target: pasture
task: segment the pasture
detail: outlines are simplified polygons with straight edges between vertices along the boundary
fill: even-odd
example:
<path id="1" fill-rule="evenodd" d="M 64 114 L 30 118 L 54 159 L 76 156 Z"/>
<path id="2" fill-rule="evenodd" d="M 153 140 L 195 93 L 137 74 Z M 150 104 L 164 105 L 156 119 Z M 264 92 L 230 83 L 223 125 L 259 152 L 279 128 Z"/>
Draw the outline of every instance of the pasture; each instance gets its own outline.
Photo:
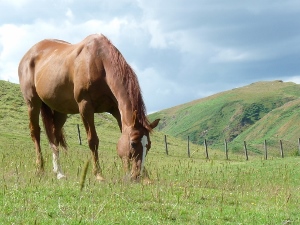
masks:
<path id="1" fill-rule="evenodd" d="M 152 147 L 146 159 L 146 166 L 152 180 L 153 184 L 132 183 L 123 179 L 124 175 L 122 169 L 121 162 L 116 153 L 116 144 L 120 135 L 116 120 L 108 114 L 96 114 L 95 119 L 97 131 L 100 139 L 99 155 L 101 165 L 106 181 L 102 183 L 95 181 L 89 166 L 83 190 L 80 190 L 81 179 L 86 162 L 90 159 L 90 151 L 88 147 L 82 123 L 78 115 L 69 116 L 65 128 L 67 141 L 69 148 L 67 152 L 61 151 L 61 161 L 63 170 L 68 178 L 64 180 L 57 180 L 52 171 L 52 154 L 43 130 L 41 138 L 42 149 L 45 160 L 45 173 L 40 176 L 36 175 L 34 146 L 29 134 L 27 113 L 18 85 L 14 85 L 7 82 L 0 82 L 0 205 L 0 224 L 299 224 L 300 190 L 300 164 L 299 157 L 269 157 L 267 161 L 260 155 L 249 152 L 249 161 L 245 161 L 244 155 L 229 153 L 229 160 L 224 160 L 224 151 L 209 149 L 210 160 L 205 160 L 204 147 L 190 144 L 191 158 L 187 157 L 186 142 L 168 136 L 169 157 L 165 153 L 164 133 L 154 132 L 151 138 L 152 142 Z M 82 145 L 78 145 L 77 130 L 77 124 L 81 125 Z"/>
<path id="2" fill-rule="evenodd" d="M 205 160 L 204 152 L 202 146 L 191 145 L 191 159 L 186 156 L 186 143 L 170 137 L 169 156 L 165 155 L 163 135 L 155 131 L 152 136 L 152 147 L 146 160 L 146 166 L 152 180 L 153 184 L 134 183 L 124 180 L 121 162 L 116 153 L 116 144 L 119 134 L 116 122 L 112 117 L 107 114 L 96 115 L 96 125 L 100 140 L 100 161 L 106 181 L 101 183 L 96 181 L 91 172 L 91 164 L 88 169 L 84 188 L 80 191 L 80 185 L 84 167 L 90 155 L 82 125 L 78 116 L 70 116 L 66 124 L 66 134 L 69 147 L 67 152 L 61 151 L 61 161 L 63 170 L 68 178 L 64 180 L 57 180 L 52 171 L 52 154 L 43 131 L 42 138 L 42 149 L 46 163 L 45 173 L 41 176 L 35 175 L 35 153 L 33 144 L 30 139 L 26 114 L 21 113 L 20 117 L 11 118 L 9 115 L 6 120 L 6 126 L 1 125 L 0 134 L 0 152 L 1 174 L 0 197 L 1 206 L 0 211 L 0 224 L 299 224 L 300 188 L 300 167 L 299 157 L 273 158 L 264 161 L 262 155 L 251 155 L 251 161 L 245 161 L 243 155 L 230 155 L 230 160 L 224 160 L 224 153 L 216 150 L 210 150 L 210 160 Z M 77 122 L 81 127 L 83 144 L 79 146 L 77 136 Z"/>

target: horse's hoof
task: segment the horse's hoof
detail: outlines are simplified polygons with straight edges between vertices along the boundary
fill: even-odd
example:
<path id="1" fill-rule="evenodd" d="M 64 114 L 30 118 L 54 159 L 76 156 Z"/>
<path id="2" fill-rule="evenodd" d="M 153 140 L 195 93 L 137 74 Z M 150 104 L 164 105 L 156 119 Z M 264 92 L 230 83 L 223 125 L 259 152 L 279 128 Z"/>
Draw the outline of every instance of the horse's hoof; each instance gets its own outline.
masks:
<path id="1" fill-rule="evenodd" d="M 101 182 L 105 181 L 105 177 L 104 179 L 101 175 L 97 174 L 99 175 L 96 175 L 96 180 L 97 180 Z"/>
<path id="2" fill-rule="evenodd" d="M 36 175 L 39 176 L 43 176 L 45 173 L 43 169 L 37 169 L 36 171 Z"/>
<path id="3" fill-rule="evenodd" d="M 63 174 L 59 173 L 57 175 L 57 179 L 65 179 L 67 177 Z"/>
<path id="4" fill-rule="evenodd" d="M 142 184 L 145 185 L 149 185 L 154 183 L 151 179 L 147 178 L 145 178 L 142 180 Z"/>

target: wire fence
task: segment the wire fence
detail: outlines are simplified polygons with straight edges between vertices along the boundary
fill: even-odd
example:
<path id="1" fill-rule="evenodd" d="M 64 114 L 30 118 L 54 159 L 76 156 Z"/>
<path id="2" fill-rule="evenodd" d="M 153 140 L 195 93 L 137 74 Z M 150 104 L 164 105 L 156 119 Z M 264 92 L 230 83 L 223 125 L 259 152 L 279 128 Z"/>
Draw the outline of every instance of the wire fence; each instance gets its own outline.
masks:
<path id="1" fill-rule="evenodd" d="M 269 156 L 269 152 L 274 152 L 274 143 L 272 143 L 272 145 L 268 144 L 267 140 L 264 140 L 260 151 L 255 153 L 257 153 L 262 154 L 265 160 L 267 160 Z M 253 152 L 248 150 L 248 145 L 246 141 L 242 141 L 244 142 L 240 145 L 243 146 L 239 149 L 242 149 L 246 161 L 250 160 L 249 159 L 249 152 Z M 203 143 L 205 157 L 206 159 L 210 159 L 210 155 L 208 141 L 209 140 L 205 139 L 204 138 Z M 285 155 L 284 148 L 285 147 L 282 140 L 278 140 L 278 146 L 279 152 L 279 156 L 283 159 Z M 229 161 L 229 144 L 225 138 L 224 140 L 224 149 L 225 159 Z M 167 139 L 167 135 L 164 135 L 164 139 L 165 153 L 168 156 L 170 151 L 169 147 L 169 143 L 170 144 Z M 186 153 L 189 158 L 193 157 L 192 156 L 190 145 L 190 139 L 188 135 L 187 140 L 187 150 L 186 148 L 187 153 Z M 78 140 L 80 145 L 82 144 L 80 131 L 79 124 L 77 124 Z M 300 138 L 298 138 L 298 140 L 297 145 L 298 147 L 297 151 L 294 151 L 294 155 L 300 155 Z M 286 148 L 291 148 L 291 145 L 287 145 Z M 278 149 L 276 155 L 278 156 Z M 295 146 L 294 143 L 293 146 Z"/>
<path id="2" fill-rule="evenodd" d="M 274 144 L 273 144 L 269 146 L 267 140 L 263 140 L 263 148 L 260 152 L 262 153 L 265 160 L 267 160 L 269 156 L 269 152 L 274 152 Z M 278 152 L 280 157 L 284 159 L 285 154 L 284 149 L 284 145 L 282 140 L 278 140 Z M 204 147 L 204 150 L 205 158 L 208 159 L 210 158 L 209 149 L 209 147 L 207 139 L 204 139 L 203 143 Z M 242 146 L 244 156 L 247 161 L 249 160 L 249 152 L 246 141 L 243 141 Z M 229 144 L 225 138 L 224 143 L 224 149 L 225 159 L 228 160 L 229 158 L 229 148 L 228 146 Z M 166 155 L 169 155 L 169 144 L 167 140 L 167 135 L 164 136 L 165 147 L 165 151 Z M 191 158 L 190 139 L 188 135 L 187 142 L 187 156 Z M 295 155 L 300 155 L 300 139 L 299 137 L 297 143 L 298 147 L 297 151 L 292 152 Z"/>

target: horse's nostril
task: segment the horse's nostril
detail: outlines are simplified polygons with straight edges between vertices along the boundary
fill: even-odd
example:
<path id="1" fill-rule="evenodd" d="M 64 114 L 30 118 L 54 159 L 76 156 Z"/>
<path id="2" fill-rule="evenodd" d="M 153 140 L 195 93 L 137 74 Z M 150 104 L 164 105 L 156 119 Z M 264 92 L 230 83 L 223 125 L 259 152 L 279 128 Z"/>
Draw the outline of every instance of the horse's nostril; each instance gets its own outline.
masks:
<path id="1" fill-rule="evenodd" d="M 134 148 L 137 146 L 137 143 L 133 142 L 131 142 L 131 147 Z"/>

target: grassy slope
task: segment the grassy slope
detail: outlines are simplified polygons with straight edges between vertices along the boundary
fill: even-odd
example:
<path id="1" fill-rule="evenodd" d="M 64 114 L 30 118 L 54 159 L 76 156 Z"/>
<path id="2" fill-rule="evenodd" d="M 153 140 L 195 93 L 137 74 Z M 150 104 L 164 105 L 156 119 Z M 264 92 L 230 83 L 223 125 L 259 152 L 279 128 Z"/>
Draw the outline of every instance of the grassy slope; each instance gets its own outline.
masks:
<path id="1" fill-rule="evenodd" d="M 10 138 L 19 143 L 20 141 L 25 142 L 29 141 L 28 145 L 33 149 L 33 143 L 31 143 L 31 139 L 29 134 L 27 108 L 25 104 L 18 84 L 15 84 L 4 81 L 0 81 L 0 136 L 4 141 L 0 143 L 0 147 L 4 148 L 9 144 L 13 144 L 6 141 L 6 138 Z M 106 151 L 106 149 L 114 155 L 117 141 L 120 136 L 120 130 L 114 117 L 106 113 L 95 114 L 95 123 L 100 142 L 100 150 Z M 81 119 L 79 115 L 69 115 L 66 123 L 64 127 L 68 144 L 71 149 L 75 148 L 88 150 L 85 131 Z M 159 151 L 164 153 L 164 134 L 159 132 L 153 132 L 151 140 L 152 144 L 151 152 Z M 170 154 L 172 154 L 172 148 L 177 148 L 177 147 L 186 149 L 186 143 L 170 136 L 168 139 L 171 143 L 169 147 L 171 150 Z M 82 141 L 83 141 L 83 146 L 78 146 L 78 141 L 77 124 L 80 125 Z M 42 131 L 41 142 L 44 148 L 49 148 L 47 140 L 44 134 L 43 128 Z M 193 147 L 199 149 L 198 145 Z M 43 126 L 40 119 L 40 126 Z"/>
<path id="2" fill-rule="evenodd" d="M 300 124 L 299 120 L 300 116 L 300 99 L 296 99 L 287 103 L 282 106 L 275 109 L 271 112 L 265 116 L 259 121 L 242 133 L 233 141 L 232 146 L 237 150 L 241 150 L 240 145 L 244 140 L 248 143 L 249 149 L 255 151 L 263 149 L 264 140 L 267 140 L 268 148 L 270 150 L 279 152 L 279 140 L 282 140 L 284 148 L 290 150 L 292 154 L 298 154 L 298 140 L 300 137 Z"/>
<path id="3" fill-rule="evenodd" d="M 65 127 L 69 146 L 69 152 L 61 154 L 62 167 L 67 176 L 67 180 L 56 180 L 51 170 L 51 153 L 44 135 L 42 135 L 42 147 L 46 162 L 46 170 L 43 176 L 35 176 L 35 156 L 33 144 L 29 137 L 27 113 L 17 85 L 0 81 L 0 205 L 0 224 L 159 224 L 277 224 L 300 223 L 298 213 L 300 196 L 299 191 L 300 180 L 299 159 L 292 157 L 265 161 L 254 155 L 250 156 L 250 161 L 246 162 L 238 155 L 230 155 L 230 160 L 226 161 L 218 155 L 217 151 L 210 150 L 211 154 L 210 160 L 204 160 L 203 147 L 191 145 L 192 153 L 192 158 L 186 158 L 186 143 L 168 136 L 170 156 L 166 156 L 164 152 L 163 136 L 157 131 L 152 137 L 152 148 L 147 159 L 146 165 L 154 182 L 151 186 L 124 182 L 121 163 L 115 152 L 115 146 L 119 133 L 116 122 L 112 117 L 106 114 L 96 115 L 97 128 L 100 138 L 100 156 L 104 174 L 107 179 L 105 183 L 96 183 L 89 167 L 84 190 L 80 191 L 80 179 L 85 163 L 90 156 L 84 136 L 82 146 L 78 145 L 76 123 L 81 124 L 79 117 L 75 115 L 70 117 Z"/>
<path id="4" fill-rule="evenodd" d="M 260 119 L 269 114 L 268 118 L 272 117 L 273 110 L 278 108 L 289 102 L 299 99 L 300 93 L 300 85 L 292 83 L 286 83 L 279 81 L 271 82 L 259 82 L 243 87 L 224 92 L 165 110 L 150 115 L 150 117 L 162 117 L 159 129 L 168 134 L 185 139 L 189 135 L 191 140 L 195 143 L 203 143 L 203 139 L 206 138 L 210 144 L 221 145 L 224 139 L 231 141 L 248 130 L 247 135 L 250 135 L 250 130 L 248 128 L 260 123 Z M 293 137 L 300 133 L 300 126 L 296 127 L 288 124 L 283 124 L 281 120 L 277 120 L 276 123 L 281 123 L 280 126 L 286 127 L 285 133 L 290 135 L 285 135 L 284 138 Z M 271 133 L 270 131 L 266 137 L 264 133 L 255 132 L 251 136 L 261 140 L 270 137 Z M 289 103 L 285 107 L 287 112 L 285 116 L 297 117 L 296 112 L 292 107 L 288 109 Z M 273 125 L 264 129 L 272 129 L 276 125 L 272 124 Z"/>
<path id="5" fill-rule="evenodd" d="M 29 123 L 27 112 L 27 107 L 25 104 L 18 85 L 7 82 L 0 81 L 0 122 L 1 124 L 0 129 L 1 139 L 5 141 L 0 142 L 0 147 L 5 147 L 10 144 L 16 145 L 25 143 L 29 140 L 30 151 L 34 148 L 30 138 L 28 125 Z M 82 123 L 79 115 L 70 115 L 64 127 L 66 132 L 67 141 L 71 149 L 75 146 L 80 149 L 86 149 L 86 137 Z M 95 118 L 98 132 L 100 135 L 104 133 L 104 137 L 105 141 L 101 143 L 103 149 L 108 148 L 111 152 L 116 150 L 109 145 L 112 139 L 116 141 L 119 135 L 119 130 L 115 122 L 114 118 L 107 114 L 97 114 Z M 81 133 L 84 146 L 77 146 L 78 141 L 77 130 L 77 124 L 79 124 L 81 128 Z M 42 143 L 44 149 L 49 149 L 47 140 L 42 129 L 41 143 Z M 11 138 L 15 141 L 7 143 L 7 138 Z M 43 126 L 40 119 L 40 126 Z"/>

